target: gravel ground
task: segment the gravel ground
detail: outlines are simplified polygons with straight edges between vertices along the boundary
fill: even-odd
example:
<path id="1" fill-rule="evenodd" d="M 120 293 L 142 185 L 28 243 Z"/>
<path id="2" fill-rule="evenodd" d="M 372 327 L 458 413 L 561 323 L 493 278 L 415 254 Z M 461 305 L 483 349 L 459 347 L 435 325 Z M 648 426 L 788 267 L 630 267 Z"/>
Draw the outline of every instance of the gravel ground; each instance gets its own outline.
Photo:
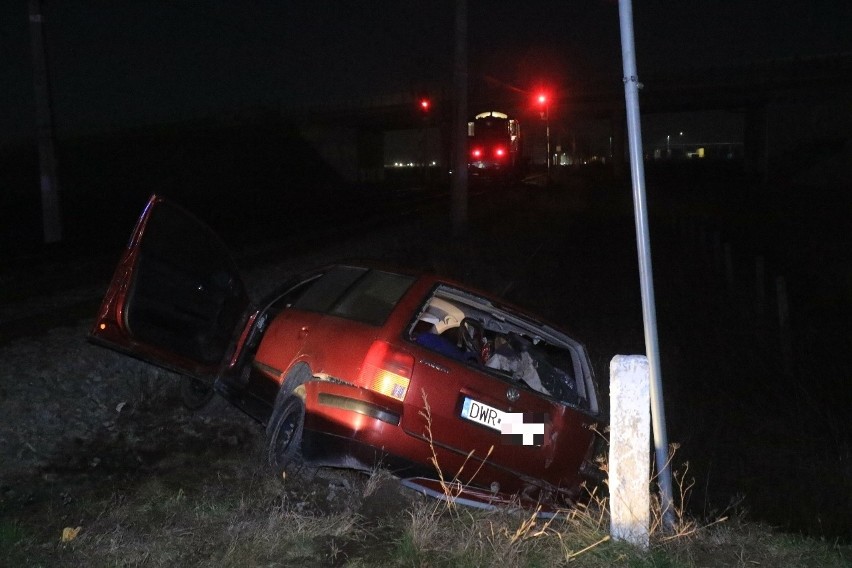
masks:
<path id="1" fill-rule="evenodd" d="M 131 468 L 145 465 L 144 447 L 157 442 L 152 430 L 171 433 L 160 451 L 146 451 L 152 455 L 165 454 L 178 437 L 186 441 L 203 439 L 206 444 L 232 446 L 263 433 L 259 427 L 231 407 L 219 408 L 214 416 L 190 413 L 179 404 L 177 387 L 182 377 L 93 344 L 87 340 L 98 302 L 106 287 L 106 280 L 27 298 L 0 307 L 0 323 L 8 331 L 0 344 L 1 370 L 0 389 L 0 500 L 10 506 L 32 498 L 32 481 L 40 478 L 49 484 L 68 472 L 83 473 L 100 468 Z M 377 234 L 335 245 L 254 268 L 245 275 L 248 286 L 256 294 L 305 268 L 343 257 L 375 255 L 389 236 Z M 116 458 L 123 442 L 128 455 Z M 15 276 L 7 274 L 5 286 L 15 281 Z M 74 317 L 82 308 L 89 312 L 85 317 Z"/>

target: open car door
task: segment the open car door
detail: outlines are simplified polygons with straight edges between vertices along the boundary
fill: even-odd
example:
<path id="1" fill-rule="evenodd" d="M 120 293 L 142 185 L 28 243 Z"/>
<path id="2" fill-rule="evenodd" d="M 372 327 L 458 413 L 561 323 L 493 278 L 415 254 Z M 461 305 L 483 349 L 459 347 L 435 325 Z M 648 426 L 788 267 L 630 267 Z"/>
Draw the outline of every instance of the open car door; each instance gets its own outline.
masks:
<path id="1" fill-rule="evenodd" d="M 232 349 L 234 336 L 241 328 L 250 303 L 245 288 L 228 250 L 209 227 L 185 210 L 153 194 L 141 215 L 116 269 L 100 308 L 90 336 L 91 341 L 175 371 L 200 379 L 209 384 Z"/>

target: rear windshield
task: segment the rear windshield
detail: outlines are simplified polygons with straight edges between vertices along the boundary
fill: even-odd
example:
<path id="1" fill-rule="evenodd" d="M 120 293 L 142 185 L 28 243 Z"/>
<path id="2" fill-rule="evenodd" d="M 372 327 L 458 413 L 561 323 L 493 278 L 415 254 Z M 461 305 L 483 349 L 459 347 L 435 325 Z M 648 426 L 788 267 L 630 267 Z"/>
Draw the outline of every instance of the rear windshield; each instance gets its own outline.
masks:
<path id="1" fill-rule="evenodd" d="M 325 313 L 374 325 L 380 325 L 386 320 L 393 308 L 414 280 L 413 277 L 360 267 L 338 266 L 331 269 L 319 278 L 294 302 L 293 308 Z"/>

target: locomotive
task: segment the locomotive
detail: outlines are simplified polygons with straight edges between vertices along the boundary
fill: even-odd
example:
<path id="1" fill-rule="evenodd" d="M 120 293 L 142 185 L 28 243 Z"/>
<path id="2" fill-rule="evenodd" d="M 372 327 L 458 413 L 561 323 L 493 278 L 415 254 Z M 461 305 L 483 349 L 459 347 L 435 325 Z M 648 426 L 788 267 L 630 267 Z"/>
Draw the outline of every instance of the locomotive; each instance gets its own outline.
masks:
<path id="1" fill-rule="evenodd" d="M 505 113 L 497 111 L 488 111 L 477 114 L 468 124 L 468 139 L 469 143 L 468 170 L 470 175 L 491 178 L 508 178 L 519 174 L 522 166 L 520 124 L 516 119 L 511 118 Z"/>

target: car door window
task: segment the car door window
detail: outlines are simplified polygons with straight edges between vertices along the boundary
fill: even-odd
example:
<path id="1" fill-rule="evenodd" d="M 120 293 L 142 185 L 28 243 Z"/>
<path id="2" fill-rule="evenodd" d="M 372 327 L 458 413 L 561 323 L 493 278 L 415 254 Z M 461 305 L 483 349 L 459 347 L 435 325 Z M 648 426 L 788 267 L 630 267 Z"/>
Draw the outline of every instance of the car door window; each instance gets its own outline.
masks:
<path id="1" fill-rule="evenodd" d="M 367 268 L 344 266 L 335 266 L 314 282 L 292 306 L 297 309 L 327 313 L 349 287 L 363 275 L 367 272 Z"/>
<path id="2" fill-rule="evenodd" d="M 320 277 L 294 302 L 293 308 L 324 313 L 374 325 L 380 325 L 386 320 L 393 308 L 414 280 L 413 277 L 379 270 L 371 270 L 363 267 L 335 266 Z"/>
<path id="3" fill-rule="evenodd" d="M 411 277 L 387 272 L 374 270 L 362 277 L 340 300 L 331 311 L 330 314 L 375 325 L 381 325 L 413 281 Z"/>

